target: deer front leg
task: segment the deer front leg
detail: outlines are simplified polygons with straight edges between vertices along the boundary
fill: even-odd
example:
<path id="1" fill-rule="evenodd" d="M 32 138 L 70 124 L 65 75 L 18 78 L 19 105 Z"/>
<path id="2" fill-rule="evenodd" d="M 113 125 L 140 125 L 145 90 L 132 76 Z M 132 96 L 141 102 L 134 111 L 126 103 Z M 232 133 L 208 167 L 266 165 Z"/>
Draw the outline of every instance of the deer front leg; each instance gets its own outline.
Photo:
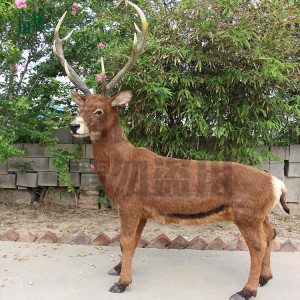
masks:
<path id="1" fill-rule="evenodd" d="M 233 295 L 228 299 L 233 300 L 247 300 L 252 297 L 256 297 L 259 280 L 262 266 L 262 262 L 264 257 L 267 246 L 267 242 L 266 241 L 262 223 L 256 225 L 256 224 L 249 228 L 249 225 L 245 228 L 238 226 L 241 232 L 244 237 L 248 247 L 250 253 L 251 259 L 251 264 L 249 276 L 248 280 L 246 284 L 242 290 Z"/>
<path id="2" fill-rule="evenodd" d="M 139 241 L 143 230 L 147 222 L 147 219 L 143 217 L 141 217 L 139 221 L 138 227 L 137 227 L 135 235 L 135 249 L 137 246 Z M 109 275 L 118 276 L 120 275 L 122 267 L 122 261 L 120 261 L 118 265 L 117 265 L 109 271 L 108 272 Z M 122 247 L 121 245 L 121 250 L 123 253 Z"/>
<path id="3" fill-rule="evenodd" d="M 120 276 L 119 281 L 112 286 L 109 291 L 113 293 L 123 293 L 127 287 L 132 283 L 131 271 L 133 254 L 134 254 L 137 244 L 136 239 L 138 242 L 137 234 L 137 230 L 140 224 L 140 216 L 133 215 L 132 211 L 120 211 L 121 225 L 121 234 L 120 241 L 122 252 L 122 258 L 120 263 L 115 267 L 119 267 L 120 271 Z M 146 223 L 147 222 L 141 222 L 145 224 L 141 225 L 142 229 L 140 229 L 140 234 Z"/>
<path id="4" fill-rule="evenodd" d="M 134 252 L 134 237 L 129 238 L 131 237 L 122 238 L 122 235 L 120 240 L 123 251 L 122 254 L 121 267 L 121 271 L 119 281 L 112 286 L 109 291 L 113 293 L 122 293 L 125 291 L 126 287 L 130 285 L 132 282 L 131 271 L 132 259 Z"/>

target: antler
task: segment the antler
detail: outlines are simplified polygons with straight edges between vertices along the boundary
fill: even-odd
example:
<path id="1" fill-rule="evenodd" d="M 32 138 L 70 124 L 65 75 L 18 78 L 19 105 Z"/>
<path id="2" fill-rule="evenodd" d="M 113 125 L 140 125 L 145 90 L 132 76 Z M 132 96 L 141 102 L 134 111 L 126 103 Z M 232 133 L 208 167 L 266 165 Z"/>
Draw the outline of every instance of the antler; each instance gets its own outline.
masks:
<path id="1" fill-rule="evenodd" d="M 54 33 L 54 37 L 53 50 L 54 54 L 60 62 L 62 66 L 63 66 L 68 77 L 73 84 L 86 95 L 91 94 L 91 93 L 85 83 L 81 80 L 79 76 L 72 68 L 68 63 L 65 58 L 63 52 L 63 46 L 62 48 L 63 42 L 64 42 L 71 36 L 72 32 L 72 31 L 65 37 L 61 39 L 59 37 L 59 30 L 65 16 L 67 12 L 66 11 L 60 19 L 57 25 Z"/>
<path id="2" fill-rule="evenodd" d="M 125 0 L 125 4 L 128 4 L 135 8 L 141 19 L 142 23 L 142 32 L 134 22 L 134 25 L 137 31 L 140 35 L 139 41 L 137 41 L 137 37 L 136 33 L 134 34 L 133 47 L 129 61 L 126 64 L 117 74 L 107 85 L 105 81 L 105 74 L 103 58 L 101 58 L 102 72 L 102 82 L 103 96 L 108 97 L 111 91 L 124 76 L 130 71 L 137 59 L 139 54 L 143 51 L 145 45 L 146 37 L 147 37 L 148 23 L 144 14 L 142 10 L 135 4 L 127 0 Z"/>
<path id="3" fill-rule="evenodd" d="M 105 78 L 105 74 L 104 63 L 103 58 L 101 58 L 102 78 L 102 93 L 104 97 L 108 97 L 112 90 L 125 75 L 127 73 L 130 71 L 137 59 L 139 54 L 143 51 L 147 35 L 148 23 L 144 14 L 140 8 L 135 4 L 127 0 L 125 0 L 125 4 L 128 4 L 135 8 L 141 19 L 142 23 L 142 32 L 134 22 L 135 27 L 140 36 L 139 42 L 137 39 L 137 33 L 134 34 L 133 47 L 129 61 L 126 64 L 108 84 L 106 83 Z M 86 95 L 91 93 L 85 83 L 81 80 L 79 76 L 72 68 L 65 59 L 62 46 L 64 41 L 65 41 L 71 36 L 72 32 L 69 33 L 65 38 L 61 39 L 59 37 L 59 30 L 65 16 L 67 12 L 65 12 L 59 21 L 56 27 L 54 35 L 53 51 L 55 56 L 56 56 L 64 68 L 67 75 L 72 83 L 80 90 Z"/>

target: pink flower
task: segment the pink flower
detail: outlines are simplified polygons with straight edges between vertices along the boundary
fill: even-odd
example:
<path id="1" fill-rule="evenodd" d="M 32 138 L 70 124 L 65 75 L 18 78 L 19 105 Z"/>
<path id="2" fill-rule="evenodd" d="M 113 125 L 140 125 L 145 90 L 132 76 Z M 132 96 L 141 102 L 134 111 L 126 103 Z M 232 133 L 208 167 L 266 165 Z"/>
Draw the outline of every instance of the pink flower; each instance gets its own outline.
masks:
<path id="1" fill-rule="evenodd" d="M 98 48 L 101 50 L 105 49 L 105 47 L 104 43 L 100 42 L 98 45 Z"/>
<path id="2" fill-rule="evenodd" d="M 101 18 L 104 17 L 104 12 L 99 12 L 99 15 L 97 15 Z"/>
<path id="3" fill-rule="evenodd" d="M 90 172 L 94 171 L 95 169 L 94 165 L 92 164 L 90 164 L 89 167 Z"/>
<path id="4" fill-rule="evenodd" d="M 96 81 L 98 82 L 102 82 L 102 74 L 98 74 L 94 77 L 96 77 Z"/>
<path id="5" fill-rule="evenodd" d="M 73 10 L 77 10 L 79 6 L 79 4 L 75 2 L 73 2 Z"/>
<path id="6" fill-rule="evenodd" d="M 24 8 L 26 8 L 27 7 L 26 0 L 15 0 L 15 3 L 19 9 Z"/>
<path id="7" fill-rule="evenodd" d="M 74 9 L 71 13 L 72 15 L 76 15 L 76 11 Z"/>

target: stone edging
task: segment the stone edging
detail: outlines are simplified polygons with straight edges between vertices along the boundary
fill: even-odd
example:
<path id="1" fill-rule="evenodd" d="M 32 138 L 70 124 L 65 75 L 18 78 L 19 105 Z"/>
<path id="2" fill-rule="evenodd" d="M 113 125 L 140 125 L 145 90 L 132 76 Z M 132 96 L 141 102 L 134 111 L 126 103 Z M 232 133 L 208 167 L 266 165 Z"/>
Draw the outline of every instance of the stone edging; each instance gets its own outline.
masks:
<path id="1" fill-rule="evenodd" d="M 217 237 L 209 242 L 202 238 L 198 235 L 189 241 L 179 234 L 175 239 L 171 240 L 166 234 L 161 234 L 148 242 L 143 236 L 139 242 L 138 247 L 143 248 L 172 249 L 184 249 L 207 250 L 246 251 L 247 247 L 245 242 L 242 238 L 238 237 L 232 240 L 227 241 L 221 237 Z M 119 246 L 120 238 L 119 234 L 112 238 L 108 237 L 102 230 L 96 237 L 92 238 L 83 233 L 79 233 L 74 236 L 70 234 L 64 234 L 60 236 L 50 231 L 45 231 L 41 237 L 39 237 L 29 231 L 27 231 L 20 233 L 12 228 L 10 228 L 0 235 L 0 241 L 34 242 L 39 243 L 53 243 L 62 244 L 83 245 L 106 246 Z M 283 244 L 275 240 L 272 247 L 272 252 L 296 252 L 300 251 L 300 246 L 287 239 Z"/>

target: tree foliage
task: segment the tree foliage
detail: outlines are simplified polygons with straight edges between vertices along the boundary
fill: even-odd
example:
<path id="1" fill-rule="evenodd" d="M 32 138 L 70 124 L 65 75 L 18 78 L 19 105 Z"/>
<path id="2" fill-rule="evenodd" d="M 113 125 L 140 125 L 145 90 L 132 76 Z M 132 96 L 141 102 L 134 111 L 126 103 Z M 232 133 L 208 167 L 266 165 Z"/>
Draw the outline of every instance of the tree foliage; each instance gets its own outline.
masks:
<path id="1" fill-rule="evenodd" d="M 268 155 L 267 151 L 257 152 L 258 147 L 264 149 L 273 144 L 286 145 L 299 142 L 299 115 L 300 107 L 299 84 L 299 41 L 300 5 L 298 1 L 266 0 L 259 1 L 233 0 L 228 1 L 220 0 L 145 1 L 135 0 L 146 13 L 149 23 L 149 35 L 145 52 L 139 58 L 134 67 L 115 91 L 129 89 L 134 92 L 134 99 L 129 107 L 121 112 L 123 125 L 134 145 L 147 147 L 162 155 L 198 159 L 233 160 L 256 164 Z M 27 9 L 21 9 L 29 16 L 40 8 L 45 14 L 43 31 L 32 29 L 30 34 L 19 34 L 18 24 L 21 11 L 10 1 L 0 2 L 1 45 L 0 52 L 0 98 L 1 104 L 0 159 L 4 160 L 18 152 L 12 145 L 17 142 L 37 142 L 52 148 L 51 131 L 55 128 L 67 126 L 74 111 L 68 91 L 72 85 L 58 80 L 58 76 L 64 76 L 64 71 L 52 54 L 53 31 L 56 23 L 66 9 L 68 13 L 61 30 L 61 36 L 74 29 L 71 39 L 65 43 L 65 57 L 95 92 L 101 92 L 101 86 L 94 77 L 100 72 L 99 57 L 104 56 L 108 78 L 112 78 L 129 58 L 134 30 L 133 20 L 139 25 L 139 20 L 134 11 L 122 3 L 116 8 L 117 1 L 78 1 L 79 5 L 75 15 L 71 14 L 73 0 L 49 1 L 27 0 Z M 99 42 L 105 43 L 105 49 L 99 50 L 97 46 Z"/>
<path id="2" fill-rule="evenodd" d="M 257 147 L 262 148 L 275 144 L 287 144 L 299 142 L 299 113 L 300 109 L 299 84 L 299 2 L 289 1 L 259 1 L 255 5 L 248 1 L 183 1 L 167 10 L 161 9 L 156 19 L 152 38 L 148 53 L 150 62 L 144 61 L 144 72 L 138 76 L 143 78 L 144 87 L 137 105 L 131 106 L 129 114 L 138 124 L 131 132 L 138 142 L 143 137 L 146 144 L 167 155 L 202 159 L 207 158 L 222 160 L 236 160 L 248 163 L 260 163 L 267 152 L 257 153 Z M 148 58 L 144 54 L 142 60 Z"/>

